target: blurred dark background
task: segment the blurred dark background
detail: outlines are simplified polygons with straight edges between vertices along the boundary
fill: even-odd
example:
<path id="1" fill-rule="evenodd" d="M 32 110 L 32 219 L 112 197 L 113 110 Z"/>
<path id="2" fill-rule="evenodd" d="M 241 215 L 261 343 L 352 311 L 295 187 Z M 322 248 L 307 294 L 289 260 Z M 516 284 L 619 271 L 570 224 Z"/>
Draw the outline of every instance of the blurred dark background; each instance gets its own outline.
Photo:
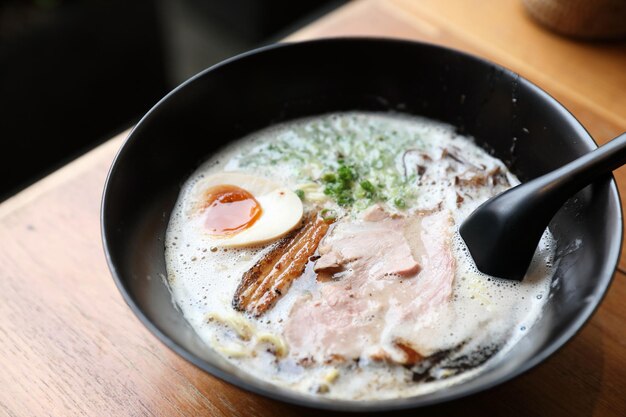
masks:
<path id="1" fill-rule="evenodd" d="M 133 124 L 168 91 L 197 72 L 223 59 L 254 47 L 273 42 L 344 3 L 346 0 L 28 0 L 0 0 L 0 201 L 11 195 Z"/>

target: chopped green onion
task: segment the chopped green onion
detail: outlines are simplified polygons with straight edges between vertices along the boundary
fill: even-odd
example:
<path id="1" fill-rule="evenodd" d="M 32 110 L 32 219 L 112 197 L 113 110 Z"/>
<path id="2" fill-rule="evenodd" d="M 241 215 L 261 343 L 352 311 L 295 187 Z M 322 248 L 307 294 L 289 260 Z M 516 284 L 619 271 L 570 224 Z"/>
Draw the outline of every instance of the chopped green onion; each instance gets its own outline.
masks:
<path id="1" fill-rule="evenodd" d="M 337 214 L 334 210 L 330 209 L 324 209 L 322 210 L 321 210 L 320 214 L 323 220 L 334 220 L 337 218 Z"/>
<path id="2" fill-rule="evenodd" d="M 352 168 L 346 165 L 341 165 L 337 171 L 339 179 L 343 182 L 346 183 L 350 182 L 356 179 L 356 174 Z"/>
<path id="3" fill-rule="evenodd" d="M 375 190 L 374 186 L 370 181 L 366 180 L 362 181 L 360 183 L 361 188 L 366 191 L 371 193 L 375 192 Z"/>
<path id="4" fill-rule="evenodd" d="M 406 149 L 426 149 L 421 136 L 404 129 L 396 129 L 383 123 L 371 123 L 358 117 L 349 117 L 339 116 L 338 121 L 325 119 L 308 123 L 305 129 L 296 129 L 292 132 L 279 132 L 275 140 L 245 151 L 239 162 L 240 166 L 250 169 L 257 167 L 269 166 L 272 173 L 274 166 L 285 164 L 293 170 L 296 181 L 307 181 L 314 182 L 318 188 L 313 190 L 300 186 L 296 187 L 303 192 L 308 204 L 315 202 L 315 198 L 324 200 L 324 196 L 341 206 L 359 211 L 374 203 L 386 201 L 391 205 L 399 209 L 409 208 L 415 201 L 416 193 L 415 175 L 408 176 L 397 167 L 398 159 Z M 302 198 L 303 194 L 296 190 L 297 195 Z"/>
<path id="5" fill-rule="evenodd" d="M 335 175 L 331 173 L 327 173 L 322 176 L 322 181 L 327 183 L 330 182 L 336 182 L 336 180 L 337 180 Z"/>

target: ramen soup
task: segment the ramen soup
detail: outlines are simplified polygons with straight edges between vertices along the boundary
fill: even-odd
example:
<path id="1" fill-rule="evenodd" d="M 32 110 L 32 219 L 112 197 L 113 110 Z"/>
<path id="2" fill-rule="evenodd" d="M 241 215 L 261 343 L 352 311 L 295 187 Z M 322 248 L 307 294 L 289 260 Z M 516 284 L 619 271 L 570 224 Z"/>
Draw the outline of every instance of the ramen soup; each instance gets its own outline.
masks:
<path id="1" fill-rule="evenodd" d="M 344 399 L 384 399 L 418 395 L 461 382 L 498 362 L 538 319 L 548 296 L 553 269 L 554 241 L 546 230 L 528 273 L 522 283 L 502 280 L 479 273 L 457 231 L 462 220 L 485 200 L 519 183 L 506 166 L 448 125 L 422 118 L 394 114 L 351 112 L 301 119 L 269 128 L 239 140 L 214 155 L 191 176 L 183 186 L 168 226 L 165 251 L 169 285 L 175 302 L 207 347 L 258 378 L 301 393 Z"/>

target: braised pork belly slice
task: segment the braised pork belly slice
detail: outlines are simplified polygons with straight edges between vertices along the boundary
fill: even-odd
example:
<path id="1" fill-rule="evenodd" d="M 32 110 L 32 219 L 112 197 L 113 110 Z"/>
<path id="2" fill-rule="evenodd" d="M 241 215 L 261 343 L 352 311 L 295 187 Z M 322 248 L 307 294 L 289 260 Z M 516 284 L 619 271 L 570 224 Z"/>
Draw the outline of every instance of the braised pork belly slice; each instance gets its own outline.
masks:
<path id="1" fill-rule="evenodd" d="M 330 275 L 329 279 L 318 284 L 320 288 L 317 294 L 299 298 L 295 303 L 285 324 L 285 335 L 292 356 L 320 363 L 327 362 L 329 358 L 351 360 L 364 359 L 410 366 L 432 353 L 422 350 L 421 338 L 428 333 L 429 326 L 436 326 L 437 310 L 449 307 L 455 271 L 455 261 L 451 250 L 452 218 L 448 212 L 417 214 L 409 217 L 371 216 L 365 215 L 364 220 L 339 222 L 319 246 L 320 257 L 314 268 L 317 273 Z"/>
<path id="2" fill-rule="evenodd" d="M 320 218 L 317 212 L 313 212 L 305 216 L 301 227 L 277 243 L 275 247 L 250 269 L 243 276 L 234 296 L 233 305 L 236 310 L 246 312 L 258 317 L 272 307 L 281 296 L 287 292 L 293 281 L 303 274 L 308 260 L 315 252 L 321 240 L 327 232 L 332 221 Z"/>

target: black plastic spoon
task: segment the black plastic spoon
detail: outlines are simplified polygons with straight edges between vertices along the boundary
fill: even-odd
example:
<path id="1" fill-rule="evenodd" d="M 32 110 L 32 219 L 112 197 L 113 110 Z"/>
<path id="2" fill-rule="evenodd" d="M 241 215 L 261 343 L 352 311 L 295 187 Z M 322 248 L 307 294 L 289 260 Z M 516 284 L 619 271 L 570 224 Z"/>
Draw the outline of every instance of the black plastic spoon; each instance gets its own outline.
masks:
<path id="1" fill-rule="evenodd" d="M 513 280 L 522 280 L 530 264 L 541 237 L 553 216 L 566 201 L 577 192 L 603 175 L 611 172 L 626 163 L 626 132 L 601 147 L 549 173 L 513 188 L 487 201 L 477 208 L 461 225 L 460 232 L 479 270 L 491 276 Z"/>

